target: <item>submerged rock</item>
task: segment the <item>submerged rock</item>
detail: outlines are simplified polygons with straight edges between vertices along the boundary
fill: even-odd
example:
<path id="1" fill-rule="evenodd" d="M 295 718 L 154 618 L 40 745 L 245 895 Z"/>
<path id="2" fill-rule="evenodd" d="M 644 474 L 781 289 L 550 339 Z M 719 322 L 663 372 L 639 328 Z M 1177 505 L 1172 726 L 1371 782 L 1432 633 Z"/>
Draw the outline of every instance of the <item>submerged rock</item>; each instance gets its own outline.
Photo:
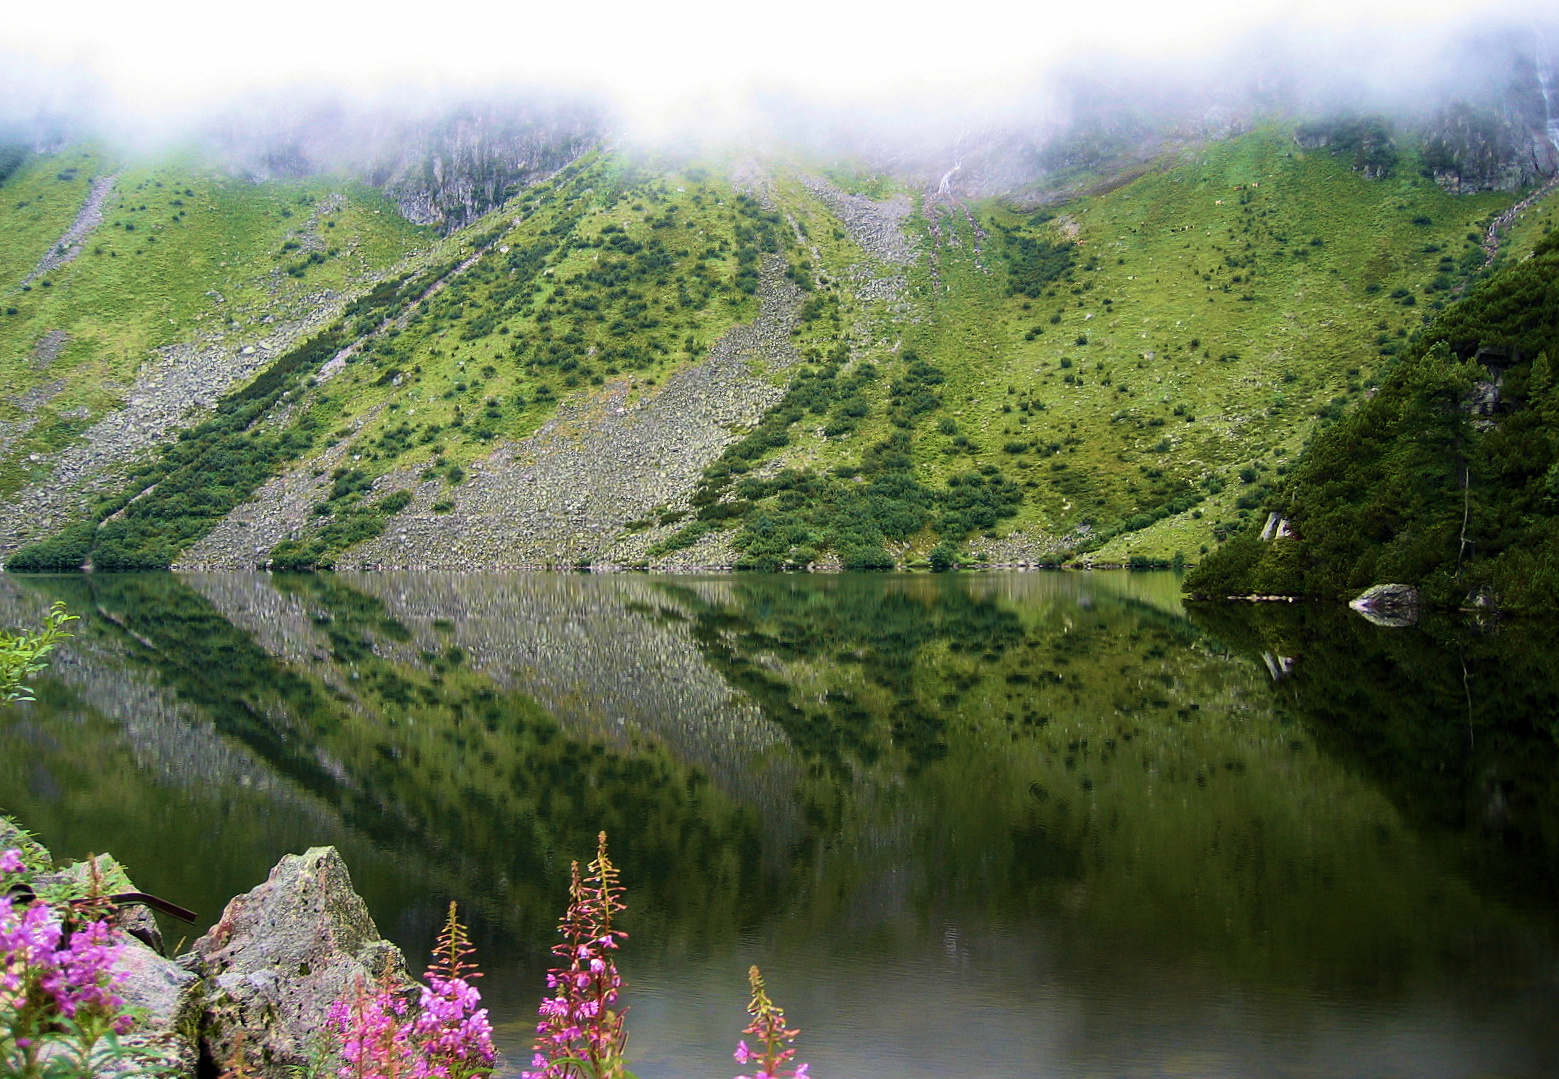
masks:
<path id="1" fill-rule="evenodd" d="M 321 1054 L 325 1015 L 335 1001 L 352 997 L 360 981 L 371 989 L 380 983 L 409 990 L 414 984 L 406 974 L 404 956 L 396 946 L 381 937 L 362 899 L 354 892 L 346 866 L 334 847 L 315 847 L 302 854 L 285 856 L 263 884 L 230 902 L 219 921 L 179 962 L 205 980 L 206 1001 L 202 1025 L 202 1052 L 220 1069 L 243 1057 L 253 1075 L 273 1079 L 289 1079 Z"/>
<path id="2" fill-rule="evenodd" d="M 1412 586 L 1403 584 L 1383 584 L 1373 586 L 1349 602 L 1349 606 L 1374 624 L 1391 627 L 1403 627 L 1415 624 L 1418 619 L 1419 599 L 1417 589 Z"/>

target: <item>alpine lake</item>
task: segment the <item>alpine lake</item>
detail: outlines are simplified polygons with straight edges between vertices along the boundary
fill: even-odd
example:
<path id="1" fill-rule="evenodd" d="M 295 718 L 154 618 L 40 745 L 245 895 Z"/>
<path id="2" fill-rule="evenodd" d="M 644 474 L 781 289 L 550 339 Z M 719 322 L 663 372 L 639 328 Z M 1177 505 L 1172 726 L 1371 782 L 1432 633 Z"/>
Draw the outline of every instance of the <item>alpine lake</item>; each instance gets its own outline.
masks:
<path id="1" fill-rule="evenodd" d="M 1550 1077 L 1559 1075 L 1559 673 L 1552 622 L 1429 617 L 1411 628 L 1380 627 L 1337 605 L 1181 605 L 1175 574 L 1119 572 L 686 576 L 526 574 L 104 575 L 0 578 L 0 626 L 34 626 L 56 598 L 82 618 L 37 685 L 39 700 L 0 711 L 0 804 L 62 858 L 111 851 L 145 890 L 201 912 L 197 927 L 163 923 L 170 943 L 200 933 L 286 853 L 336 844 L 380 928 L 420 971 L 452 898 L 472 927 L 485 997 L 513 1075 L 525 1064 L 572 860 L 589 861 L 602 828 L 628 891 L 622 953 L 632 1066 L 641 1079 L 733 1076 L 751 964 L 759 964 L 817 1079 L 1084 1077 Z"/>

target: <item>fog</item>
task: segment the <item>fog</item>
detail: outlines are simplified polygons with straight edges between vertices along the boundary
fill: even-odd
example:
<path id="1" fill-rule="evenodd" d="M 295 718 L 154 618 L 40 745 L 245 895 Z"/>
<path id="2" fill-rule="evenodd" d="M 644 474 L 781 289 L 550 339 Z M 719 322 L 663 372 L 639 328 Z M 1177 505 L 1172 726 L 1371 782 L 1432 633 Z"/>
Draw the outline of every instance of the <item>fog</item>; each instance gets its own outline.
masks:
<path id="1" fill-rule="evenodd" d="M 995 0 L 895 6 L 801 0 L 781 5 L 610 1 L 589 5 L 382 4 L 367 6 L 285 0 L 261 6 L 157 1 L 133 5 L 87 0 L 64 7 L 12 2 L 0 14 L 0 120 L 25 133 L 50 124 L 130 145 L 155 146 L 211 131 L 280 130 L 325 114 L 337 117 L 430 114 L 455 103 L 495 99 L 579 103 L 620 139 L 661 147 L 772 140 L 793 144 L 954 145 L 971 132 L 1001 129 L 1044 135 L 1090 109 L 1140 110 L 1153 115 L 1192 115 L 1213 105 L 1235 110 L 1412 110 L 1509 80 L 1510 51 L 1535 49 L 1537 20 L 1553 18 L 1544 5 L 1431 0 L 1312 0 L 1301 14 L 1274 0 L 1196 0 L 1178 5 L 1136 0 L 1106 5 L 1008 4 Z"/>

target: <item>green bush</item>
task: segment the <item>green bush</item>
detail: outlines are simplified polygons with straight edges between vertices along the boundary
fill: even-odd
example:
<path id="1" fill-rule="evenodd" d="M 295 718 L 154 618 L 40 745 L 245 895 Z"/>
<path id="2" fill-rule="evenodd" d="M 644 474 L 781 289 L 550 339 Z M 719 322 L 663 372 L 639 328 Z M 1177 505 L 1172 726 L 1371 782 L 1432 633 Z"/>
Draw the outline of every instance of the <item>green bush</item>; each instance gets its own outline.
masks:
<path id="1" fill-rule="evenodd" d="M 1195 598 L 1220 598 L 1252 594 L 1253 569 L 1261 558 L 1263 545 L 1257 533 L 1248 531 L 1231 539 L 1208 554 L 1188 572 L 1182 584 L 1183 591 Z"/>
<path id="2" fill-rule="evenodd" d="M 87 563 L 97 528 L 96 521 L 82 521 L 68 527 L 50 539 L 21 548 L 6 561 L 5 568 L 11 572 L 69 572 L 79 570 Z"/>
<path id="3" fill-rule="evenodd" d="M 76 620 L 76 616 L 67 613 L 63 602 L 57 601 L 50 608 L 40 632 L 35 635 L 15 634 L 0 630 L 0 701 L 6 702 L 34 700 L 32 691 L 25 683 L 27 678 L 47 667 L 44 657 L 62 641 L 72 636 L 62 628 L 68 623 Z"/>

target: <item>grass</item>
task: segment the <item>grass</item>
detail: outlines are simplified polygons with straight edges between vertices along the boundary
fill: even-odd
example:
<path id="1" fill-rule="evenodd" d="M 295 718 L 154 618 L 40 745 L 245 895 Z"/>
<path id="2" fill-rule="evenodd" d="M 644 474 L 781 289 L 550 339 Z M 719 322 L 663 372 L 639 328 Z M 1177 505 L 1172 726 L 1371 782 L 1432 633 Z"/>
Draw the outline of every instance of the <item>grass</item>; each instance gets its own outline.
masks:
<path id="1" fill-rule="evenodd" d="M 758 249 L 747 233 L 768 228 L 783 252 L 786 237 L 724 183 L 707 175 L 648 172 L 617 158 L 587 160 L 468 230 L 490 238 L 483 254 L 404 322 L 369 339 L 349 367 L 318 395 L 314 410 L 342 428 L 351 427 L 352 450 L 373 473 L 406 464 L 437 471 L 470 464 L 499 440 L 525 437 L 552 415 L 559 400 L 620 379 L 642 392 L 703 353 L 728 328 L 755 315 L 756 303 L 739 281 L 744 256 Z"/>
<path id="2" fill-rule="evenodd" d="M 1079 556 L 1107 561 L 1193 557 L 1251 515 L 1321 420 L 1345 408 L 1480 260 L 1470 234 L 1511 201 L 1510 195 L 1452 196 L 1419 175 L 1410 154 L 1386 180 L 1368 180 L 1334 156 L 1299 151 L 1285 130 L 1270 127 L 1227 142 L 1168 155 L 1128 184 L 1038 214 L 991 201 L 972 215 L 930 208 L 912 224 L 925 257 L 910 271 L 911 316 L 905 319 L 855 296 L 849 266 L 863 257 L 795 181 L 776 188 L 815 244 L 857 358 L 880 367 L 883 375 L 867 393 L 870 408 L 846 437 L 827 437 L 818 425 L 800 424 L 774 464 L 818 471 L 858 466 L 864 450 L 892 433 L 890 391 L 902 349 L 912 349 L 945 373 L 938 407 L 916 425 L 911 449 L 918 481 L 935 487 L 972 470 L 995 468 L 1024 487 L 1024 504 L 996 533 L 1017 529 L 1061 538 Z M 923 557 L 938 538 L 928 531 L 898 549 L 905 558 Z M 830 354 L 826 335 L 804 353 L 816 363 Z"/>
<path id="3" fill-rule="evenodd" d="M 428 245 L 398 278 L 384 272 L 423 234 L 406 226 L 388 237 L 377 227 L 385 209 L 359 191 L 322 190 L 305 184 L 240 188 L 214 180 L 194 195 L 154 172 L 124 174 L 103 228 L 112 232 L 89 273 L 66 267 L 45 308 L 17 317 L 13 333 L 36 332 L 36 325 L 71 325 L 72 344 L 51 377 L 68 373 L 75 393 L 123 382 L 135 366 L 112 358 L 208 328 L 232 341 L 257 332 L 249 322 L 319 289 L 363 291 L 364 299 L 349 306 L 336 337 L 357 344 L 344 369 L 333 378 L 300 385 L 253 420 L 253 435 L 311 451 L 344 441 L 365 487 L 398 466 L 457 485 L 463 469 L 500 439 L 521 438 L 541 425 L 563 398 L 621 378 L 643 389 L 696 358 L 728 328 L 756 314 L 757 266 L 773 253 L 800 267 L 793 236 L 782 219 L 703 171 L 666 173 L 621 157 L 599 156 L 577 163 L 450 240 Z M 115 399 L 110 393 L 66 430 L 40 423 L 17 453 L 56 451 Z M 165 239 L 139 277 L 140 292 L 125 287 L 118 247 L 153 234 Z M 326 513 L 327 542 L 291 545 L 324 558 L 364 535 Z M 151 199 L 168 197 L 168 220 L 151 223 Z M 235 493 L 225 489 L 204 501 L 220 511 Z M 184 221 L 203 205 L 215 219 Z M 196 537 L 182 528 L 172 554 Z M 60 406 L 80 408 L 75 397 L 62 393 Z"/>
<path id="4" fill-rule="evenodd" d="M 0 493 L 11 493 L 38 472 L 25 466 L 29 455 L 58 452 L 104 413 L 118 406 L 136 376 L 161 347 L 193 341 L 251 344 L 267 335 L 270 320 L 299 317 L 318 305 L 321 295 L 348 292 L 428 241 L 429 232 L 411 225 L 372 189 L 327 178 L 257 184 L 224 176 L 191 160 L 175 159 L 155 164 L 118 161 L 90 148 L 32 159 L 0 187 L 7 227 L 0 232 L 0 287 L 5 293 L 0 321 L 0 374 L 15 397 L 42 388 L 49 400 L 34 411 L 38 422 L 0 460 Z M 115 187 L 103 205 L 104 223 L 86 239 L 81 255 L 22 290 L 21 280 L 73 222 L 94 175 L 118 175 Z M 45 365 L 35 361 L 36 347 L 49 334 L 64 333 L 66 342 L 58 357 Z M 0 408 L 0 419 L 18 422 L 26 414 L 10 402 Z M 321 259 L 294 277 L 286 271 L 317 250 Z"/>

